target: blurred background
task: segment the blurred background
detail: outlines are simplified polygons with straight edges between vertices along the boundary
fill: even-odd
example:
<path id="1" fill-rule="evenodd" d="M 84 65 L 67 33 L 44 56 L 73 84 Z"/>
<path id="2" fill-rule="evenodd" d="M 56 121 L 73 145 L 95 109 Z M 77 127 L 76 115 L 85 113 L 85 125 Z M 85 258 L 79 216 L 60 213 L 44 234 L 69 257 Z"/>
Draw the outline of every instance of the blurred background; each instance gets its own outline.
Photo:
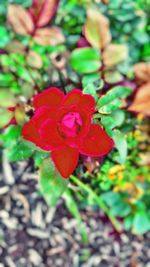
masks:
<path id="1" fill-rule="evenodd" d="M 0 267 L 124 267 L 150 267 L 150 159 L 149 117 L 150 113 L 150 0 L 11 0 L 0 0 L 0 7 Z M 115 148 L 107 157 L 93 158 L 82 156 L 74 173 L 64 185 L 62 178 L 56 177 L 56 173 L 52 166 L 47 173 L 43 167 L 49 155 L 41 150 L 24 141 L 21 135 L 21 130 L 26 121 L 33 115 L 33 107 L 32 102 L 33 96 L 52 85 L 60 88 L 65 94 L 74 88 L 80 88 L 85 93 L 90 94 L 95 98 L 97 105 L 94 121 L 102 125 L 115 142 Z"/>

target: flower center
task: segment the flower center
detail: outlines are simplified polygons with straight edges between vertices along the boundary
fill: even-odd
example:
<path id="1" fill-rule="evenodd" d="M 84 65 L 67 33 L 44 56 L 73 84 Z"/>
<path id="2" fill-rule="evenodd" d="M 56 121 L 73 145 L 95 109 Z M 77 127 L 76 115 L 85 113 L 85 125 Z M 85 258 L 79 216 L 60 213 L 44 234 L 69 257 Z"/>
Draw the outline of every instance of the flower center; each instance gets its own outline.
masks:
<path id="1" fill-rule="evenodd" d="M 77 112 L 68 112 L 68 113 L 64 115 L 64 116 L 59 124 L 59 130 L 62 135 L 66 137 L 73 137 L 77 136 L 80 131 L 80 129 L 82 125 L 82 120 L 80 114 Z"/>

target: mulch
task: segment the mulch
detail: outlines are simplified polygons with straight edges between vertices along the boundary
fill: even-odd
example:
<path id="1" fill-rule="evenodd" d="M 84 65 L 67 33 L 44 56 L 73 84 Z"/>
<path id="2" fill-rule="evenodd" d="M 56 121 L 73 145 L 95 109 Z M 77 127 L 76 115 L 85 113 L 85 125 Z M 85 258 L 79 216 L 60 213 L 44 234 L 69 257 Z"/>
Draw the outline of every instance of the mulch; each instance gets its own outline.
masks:
<path id="1" fill-rule="evenodd" d="M 61 198 L 56 208 L 48 207 L 38 190 L 38 183 L 37 185 L 38 174 L 34 172 L 31 163 L 25 161 L 9 165 L 6 159 L 3 159 L 0 177 L 0 267 L 91 267 L 150 267 L 150 232 L 143 236 L 137 236 L 124 232 L 120 234 L 116 232 L 101 210 L 97 210 L 90 207 L 85 208 L 80 211 L 89 241 L 88 243 L 84 243 L 79 232 L 76 220 L 70 215 L 65 206 Z"/>

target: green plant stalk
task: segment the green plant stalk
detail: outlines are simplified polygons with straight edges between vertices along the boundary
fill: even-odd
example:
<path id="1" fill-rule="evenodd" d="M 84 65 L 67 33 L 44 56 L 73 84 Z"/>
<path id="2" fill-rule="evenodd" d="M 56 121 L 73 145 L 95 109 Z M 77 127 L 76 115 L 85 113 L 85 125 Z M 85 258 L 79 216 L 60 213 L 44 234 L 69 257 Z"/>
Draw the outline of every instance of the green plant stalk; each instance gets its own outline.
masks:
<path id="1" fill-rule="evenodd" d="M 81 188 L 84 190 L 95 199 L 95 200 L 100 208 L 103 210 L 108 217 L 115 229 L 119 232 L 121 232 L 122 228 L 121 224 L 118 221 L 112 214 L 111 211 L 106 205 L 100 196 L 97 196 L 93 190 L 88 186 L 86 185 L 78 179 L 78 178 L 73 175 L 72 176 L 71 174 L 70 179 Z"/>

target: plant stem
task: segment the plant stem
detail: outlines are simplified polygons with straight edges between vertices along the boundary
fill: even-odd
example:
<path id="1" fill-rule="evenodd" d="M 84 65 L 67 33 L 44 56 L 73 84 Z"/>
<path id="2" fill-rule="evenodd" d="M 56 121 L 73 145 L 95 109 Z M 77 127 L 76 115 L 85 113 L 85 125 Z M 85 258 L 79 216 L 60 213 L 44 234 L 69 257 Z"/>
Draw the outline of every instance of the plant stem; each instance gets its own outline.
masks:
<path id="1" fill-rule="evenodd" d="M 84 190 L 95 199 L 98 205 L 105 213 L 108 217 L 117 232 L 121 232 L 122 228 L 121 225 L 116 218 L 112 215 L 111 211 L 106 205 L 101 197 L 96 195 L 96 193 L 87 185 L 83 183 L 83 182 L 73 175 L 72 176 L 71 174 L 70 179 Z"/>

